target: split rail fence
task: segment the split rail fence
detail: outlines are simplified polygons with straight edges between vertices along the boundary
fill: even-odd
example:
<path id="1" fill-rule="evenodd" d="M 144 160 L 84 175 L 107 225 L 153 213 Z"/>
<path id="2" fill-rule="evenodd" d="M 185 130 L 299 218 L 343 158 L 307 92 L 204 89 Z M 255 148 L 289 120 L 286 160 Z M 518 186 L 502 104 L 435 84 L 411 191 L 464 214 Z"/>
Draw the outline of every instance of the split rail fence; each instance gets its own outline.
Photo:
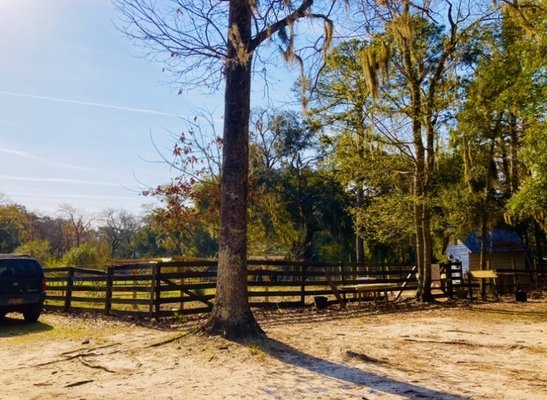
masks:
<path id="1" fill-rule="evenodd" d="M 194 260 L 186 261 L 152 262 L 110 266 L 105 270 L 70 267 L 45 269 L 48 288 L 45 307 L 49 309 L 68 311 L 76 310 L 102 312 L 106 314 L 131 315 L 157 318 L 209 312 L 212 308 L 215 296 L 217 260 Z M 376 283 L 389 283 L 398 286 L 393 291 L 397 298 L 405 291 L 415 291 L 417 287 L 416 268 L 412 266 L 378 265 L 361 266 L 347 263 L 308 263 L 299 261 L 265 260 L 248 260 L 248 293 L 251 307 L 295 307 L 310 304 L 315 296 L 326 296 L 331 304 L 336 302 L 333 287 L 356 285 L 372 280 Z M 440 265 L 439 272 L 442 278 L 434 282 L 434 298 L 460 296 L 464 291 L 478 290 L 478 282 L 469 283 L 464 275 L 460 261 Z M 523 287 L 532 280 L 526 277 L 530 272 L 498 270 L 499 282 L 497 286 L 507 293 Z M 533 271 L 534 281 L 542 287 L 547 286 L 547 273 L 545 268 L 538 268 Z"/>
<path id="2" fill-rule="evenodd" d="M 46 309 L 64 310 L 97 311 L 109 314 L 142 316 L 156 318 L 210 312 L 214 301 L 217 269 L 217 260 L 173 261 L 110 266 L 107 271 L 72 267 L 45 269 L 48 287 Z M 332 285 L 354 285 L 362 282 L 363 277 L 373 278 L 376 283 L 391 283 L 399 285 L 397 291 L 416 290 L 417 282 L 413 266 L 368 266 L 364 268 L 354 264 L 341 264 L 309 263 L 294 261 L 248 260 L 248 293 L 251 307 L 288 307 L 303 306 L 312 301 L 314 296 L 327 296 L 330 302 L 335 302 Z"/>

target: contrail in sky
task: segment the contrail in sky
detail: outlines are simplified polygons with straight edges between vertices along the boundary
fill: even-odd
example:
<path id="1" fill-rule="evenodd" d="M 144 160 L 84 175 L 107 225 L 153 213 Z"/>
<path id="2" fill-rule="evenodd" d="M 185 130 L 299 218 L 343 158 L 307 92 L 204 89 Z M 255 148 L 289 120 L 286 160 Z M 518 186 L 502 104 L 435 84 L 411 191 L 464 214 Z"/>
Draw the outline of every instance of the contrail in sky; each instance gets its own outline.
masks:
<path id="1" fill-rule="evenodd" d="M 103 108 L 125 111 L 141 113 L 147 114 L 167 116 L 174 117 L 178 117 L 176 114 L 163 112 L 154 110 L 115 105 L 99 103 L 84 101 L 60 98 L 30 94 L 9 92 L 0 90 L 0 95 L 4 95 L 8 96 L 30 98 L 40 100 L 50 101 L 73 104 L 80 105 L 84 105 Z"/>
<path id="2" fill-rule="evenodd" d="M 38 161 L 47 164 L 60 167 L 73 169 L 87 171 L 104 172 L 96 168 L 92 168 L 76 166 L 55 161 L 41 157 L 25 152 L 13 149 L 3 148 L 0 147 L 0 153 L 15 155 L 21 157 Z"/>
<path id="3" fill-rule="evenodd" d="M 4 175 L 0 175 L 0 180 L 25 181 L 31 182 L 46 183 L 52 183 L 75 184 L 87 185 L 104 186 L 122 186 L 119 183 L 107 182 L 87 180 L 66 178 L 36 178 L 16 176 Z"/>

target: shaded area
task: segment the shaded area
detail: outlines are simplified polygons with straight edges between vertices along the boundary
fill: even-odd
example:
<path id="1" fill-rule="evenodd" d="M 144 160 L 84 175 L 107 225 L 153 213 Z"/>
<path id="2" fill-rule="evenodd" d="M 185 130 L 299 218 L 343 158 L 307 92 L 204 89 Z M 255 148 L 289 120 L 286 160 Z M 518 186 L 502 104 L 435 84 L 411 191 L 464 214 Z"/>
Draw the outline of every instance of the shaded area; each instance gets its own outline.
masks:
<path id="1" fill-rule="evenodd" d="M 351 319 L 377 315 L 383 315 L 395 313 L 402 314 L 420 312 L 426 310 L 434 310 L 457 309 L 462 307 L 462 303 L 457 301 L 452 301 L 428 303 L 417 302 L 413 299 L 409 299 L 397 302 L 369 302 L 358 305 L 352 305 L 344 309 L 340 309 L 337 305 L 331 306 L 325 310 L 318 311 L 312 308 L 300 308 L 276 311 L 270 312 L 258 310 L 253 310 L 260 324 L 266 327 L 279 326 L 296 323 L 313 323 L 327 321 Z"/>
<path id="2" fill-rule="evenodd" d="M 479 313 L 488 314 L 499 314 L 516 316 L 520 316 L 528 318 L 532 317 L 535 318 L 543 319 L 547 320 L 547 312 L 539 311 L 531 310 L 533 311 L 517 310 L 502 309 L 486 308 L 481 308 L 471 307 L 470 311 Z"/>
<path id="3" fill-rule="evenodd" d="M 327 309 L 319 310 L 311 306 L 270 310 L 253 308 L 252 311 L 258 323 L 264 328 L 302 323 L 319 323 L 329 321 L 340 321 L 381 315 L 418 313 L 424 311 L 432 311 L 457 310 L 469 307 L 469 301 L 453 300 L 441 302 L 425 303 L 417 302 L 413 298 L 392 302 L 372 302 L 364 302 L 359 305 L 355 304 L 350 305 L 345 308 L 341 308 L 337 305 L 330 305 Z M 171 330 L 199 330 L 207 320 L 207 315 L 197 314 L 153 321 L 146 319 L 138 319 L 109 316 L 104 318 L 116 318 L 124 320 L 154 329 Z"/>
<path id="4" fill-rule="evenodd" d="M 15 317 L 19 314 L 14 313 L 0 319 L 0 338 L 7 337 L 21 336 L 27 334 L 43 332 L 52 330 L 53 326 L 39 321 L 31 323 L 24 321 L 23 317 L 17 318 Z"/>
<path id="5" fill-rule="evenodd" d="M 348 366 L 331 361 L 322 359 L 303 352 L 275 339 L 266 338 L 253 344 L 270 356 L 294 367 L 301 368 L 328 378 L 335 379 L 381 392 L 397 395 L 410 399 L 430 399 L 463 400 L 469 398 L 461 396 L 407 382 L 385 375 L 365 371 L 359 368 Z M 348 354 L 350 357 L 359 359 L 364 362 L 380 363 L 384 363 L 384 360 L 368 359 L 365 355 L 355 354 Z"/>
<path id="6" fill-rule="evenodd" d="M 417 302 L 413 299 L 408 299 L 396 302 L 364 302 L 359 305 L 353 304 L 345 308 L 341 308 L 337 305 L 332 305 L 323 310 L 318 310 L 311 306 L 278 309 L 272 310 L 252 308 L 252 312 L 260 325 L 265 328 L 302 323 L 318 323 L 328 321 L 345 320 L 379 315 L 415 313 L 427 310 L 441 310 L 458 309 L 462 307 L 462 301 L 452 301 L 428 303 Z M 146 319 L 140 320 L 128 319 L 132 322 L 153 328 L 164 327 L 168 330 L 198 330 L 207 320 L 207 315 L 200 314 L 163 320 L 150 323 Z M 107 318 L 115 318 L 111 316 Z"/>

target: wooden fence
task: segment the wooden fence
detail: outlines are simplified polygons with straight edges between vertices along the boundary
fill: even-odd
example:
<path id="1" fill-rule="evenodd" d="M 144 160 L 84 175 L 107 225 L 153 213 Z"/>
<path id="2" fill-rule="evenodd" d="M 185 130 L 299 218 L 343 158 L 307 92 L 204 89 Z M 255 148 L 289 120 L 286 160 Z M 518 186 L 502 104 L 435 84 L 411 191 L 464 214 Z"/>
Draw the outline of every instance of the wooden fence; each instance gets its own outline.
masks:
<path id="1" fill-rule="evenodd" d="M 203 313 L 211 310 L 215 296 L 217 260 L 179 261 L 146 263 L 112 266 L 105 271 L 72 267 L 45 269 L 48 288 L 45 308 L 68 311 L 72 310 L 99 311 L 108 314 L 135 315 L 158 318 L 176 315 Z M 314 296 L 327 296 L 331 302 L 335 301 L 331 285 L 350 285 L 362 282 L 359 278 L 367 277 L 374 278 L 377 283 L 397 283 L 400 290 L 415 290 L 417 286 L 416 278 L 411 266 L 368 266 L 364 269 L 356 264 L 342 264 L 308 263 L 293 261 L 278 261 L 248 260 L 248 295 L 252 307 L 276 307 L 301 306 L 312 301 Z"/>
<path id="2" fill-rule="evenodd" d="M 110 314 L 143 316 L 156 318 L 209 312 L 212 308 L 215 295 L 217 268 L 217 260 L 202 260 L 198 261 L 179 261 L 144 263 L 110 266 L 106 271 L 101 270 L 71 267 L 45 269 L 48 286 L 45 308 L 60 310 L 98 311 Z M 396 283 L 398 293 L 417 289 L 416 270 L 414 266 L 378 265 L 360 266 L 356 264 L 340 263 L 309 263 L 294 261 L 248 260 L 248 295 L 252 307 L 289 307 L 302 306 L 313 301 L 313 296 L 327 296 L 330 302 L 336 302 L 332 286 L 353 285 L 363 283 L 363 278 L 373 278 L 375 283 Z M 439 271 L 442 278 L 434 285 L 436 298 L 458 296 L 467 291 L 471 292 L 478 289 L 479 282 L 469 282 L 464 276 L 461 263 L 455 262 L 441 265 Z M 498 270 L 498 288 L 510 288 L 501 290 L 502 294 L 523 288 L 529 272 L 522 271 Z"/>

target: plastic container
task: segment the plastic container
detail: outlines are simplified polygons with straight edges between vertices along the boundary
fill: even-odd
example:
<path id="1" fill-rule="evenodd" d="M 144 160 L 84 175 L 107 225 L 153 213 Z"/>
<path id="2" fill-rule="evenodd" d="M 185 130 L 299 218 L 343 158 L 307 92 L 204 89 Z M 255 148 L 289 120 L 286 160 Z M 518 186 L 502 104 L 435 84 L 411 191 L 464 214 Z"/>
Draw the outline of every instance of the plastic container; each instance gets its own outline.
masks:
<path id="1" fill-rule="evenodd" d="M 319 310 L 321 310 L 327 308 L 328 304 L 328 298 L 324 296 L 316 296 L 314 297 L 315 307 Z"/>
<path id="2" fill-rule="evenodd" d="M 517 290 L 515 293 L 515 301 L 520 302 L 527 302 L 527 292 L 523 290 Z"/>

